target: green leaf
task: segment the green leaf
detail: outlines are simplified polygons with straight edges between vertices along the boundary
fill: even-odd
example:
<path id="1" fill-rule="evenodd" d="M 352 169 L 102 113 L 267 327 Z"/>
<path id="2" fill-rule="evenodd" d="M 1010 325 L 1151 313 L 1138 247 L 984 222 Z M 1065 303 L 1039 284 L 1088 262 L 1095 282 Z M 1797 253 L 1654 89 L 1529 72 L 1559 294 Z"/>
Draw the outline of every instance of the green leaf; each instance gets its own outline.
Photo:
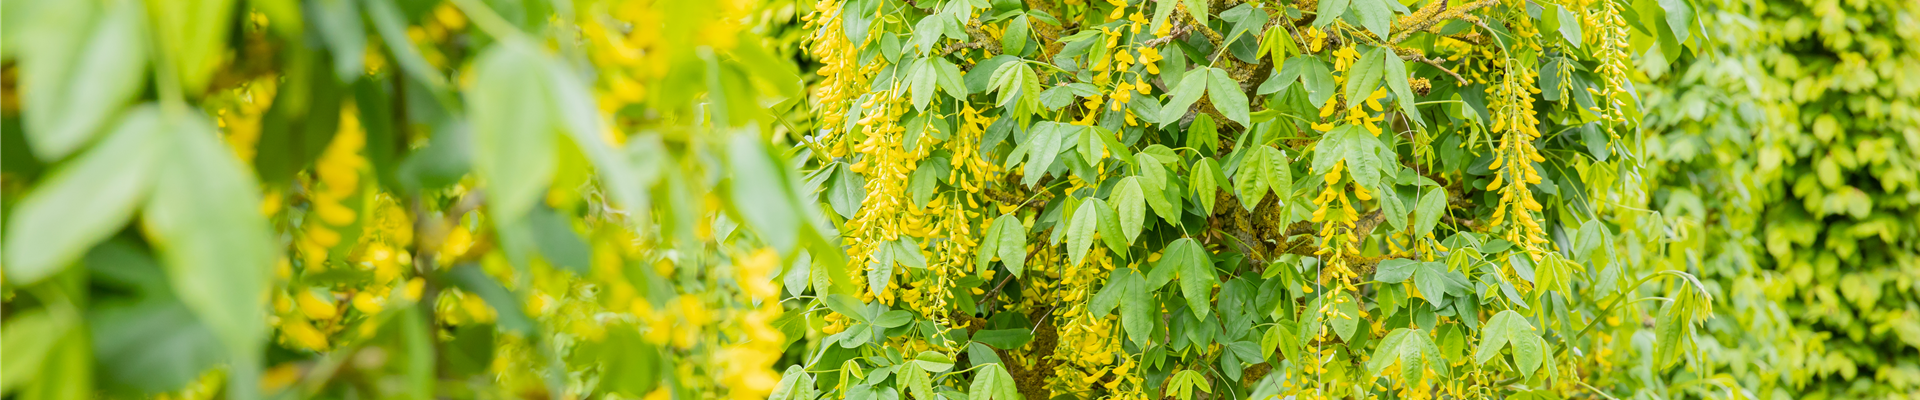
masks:
<path id="1" fill-rule="evenodd" d="M 926 107 L 938 90 L 938 73 L 930 58 L 915 63 L 909 70 L 907 74 L 909 81 L 909 89 L 912 103 L 916 111 L 924 111 Z"/>
<path id="2" fill-rule="evenodd" d="M 732 174 L 729 189 L 731 203 L 751 229 L 763 240 L 782 252 L 792 249 L 798 242 L 799 231 L 803 223 L 797 197 L 791 193 L 788 179 L 780 172 L 783 164 L 764 148 L 767 139 L 752 131 L 734 132 L 727 148 L 728 166 Z"/>
<path id="3" fill-rule="evenodd" d="M 1403 114 L 1417 125 L 1424 125 L 1424 121 L 1421 117 L 1416 106 L 1416 99 L 1408 84 L 1408 74 L 1404 62 L 1399 56 L 1392 54 L 1385 54 L 1383 58 L 1385 68 L 1384 75 L 1390 89 L 1396 97 L 1395 102 L 1398 103 Z"/>
<path id="4" fill-rule="evenodd" d="M 1543 365 L 1548 345 L 1536 333 L 1528 332 L 1524 334 L 1516 333 L 1510 337 L 1510 342 L 1513 347 L 1516 365 L 1525 376 L 1530 376 Z"/>
<path id="5" fill-rule="evenodd" d="M 834 170 L 828 194 L 828 201 L 832 208 L 843 218 L 853 219 L 867 195 L 865 187 L 866 183 L 865 177 L 852 171 L 843 164 L 835 164 Z"/>
<path id="6" fill-rule="evenodd" d="M 873 325 L 883 328 L 892 328 L 902 326 L 912 321 L 913 313 L 903 310 L 892 310 L 882 314 L 873 321 Z"/>
<path id="7" fill-rule="evenodd" d="M 178 390 L 197 379 L 203 372 L 219 363 L 225 354 L 220 339 L 170 294 L 142 296 L 139 301 L 116 301 L 95 304 L 88 314 L 90 332 L 97 359 L 103 361 L 95 368 L 106 383 L 144 393 L 158 393 Z M 143 260 L 146 268 L 159 268 L 149 260 Z"/>
<path id="8" fill-rule="evenodd" d="M 897 240 L 889 242 L 890 246 L 894 252 L 894 260 L 911 268 L 924 269 L 928 267 L 926 258 L 916 241 L 912 237 L 903 235 Z"/>
<path id="9" fill-rule="evenodd" d="M 834 312 L 854 319 L 860 322 L 866 322 L 868 319 L 863 310 L 865 310 L 865 304 L 858 299 L 849 295 L 841 294 L 833 294 L 821 298 L 822 303 Z"/>
<path id="10" fill-rule="evenodd" d="M 1000 363 L 991 363 L 980 367 L 975 373 L 974 380 L 969 389 L 968 400 L 1022 400 L 1012 377 Z"/>
<path id="11" fill-rule="evenodd" d="M 7 333 L 0 337 L 0 343 L 8 350 L 0 353 L 0 383 L 0 392 L 12 393 L 17 388 L 30 382 L 35 382 L 44 369 L 43 365 L 57 342 L 62 338 L 72 336 L 70 332 L 75 325 L 76 318 L 56 316 L 43 307 L 10 313 L 1 328 Z"/>
<path id="12" fill-rule="evenodd" d="M 1246 152 L 1234 177 L 1234 188 L 1240 201 L 1245 209 L 1251 213 L 1263 199 L 1268 190 L 1269 181 L 1265 178 L 1266 174 L 1262 170 L 1272 164 L 1266 160 L 1270 153 L 1256 150 Z"/>
<path id="13" fill-rule="evenodd" d="M 467 96 L 472 121 L 475 171 L 486 185 L 489 216 L 500 226 L 517 221 L 527 213 L 540 198 L 557 169 L 554 130 L 555 123 L 547 107 L 531 107 L 527 104 L 546 104 L 548 91 L 542 79 L 527 79 L 531 76 L 545 76 L 544 54 L 533 45 L 517 41 L 507 41 L 485 50 L 475 62 L 472 89 Z"/>
<path id="14" fill-rule="evenodd" d="M 1579 17 L 1566 7 L 1554 6 L 1559 18 L 1562 22 L 1559 31 L 1567 41 L 1577 48 L 1582 47 L 1582 24 L 1578 23 Z"/>
<path id="15" fill-rule="evenodd" d="M 1475 364 L 1484 364 L 1493 357 L 1498 355 L 1499 350 L 1509 343 L 1514 343 L 1517 357 L 1521 351 L 1521 341 L 1536 342 L 1540 340 L 1531 323 L 1518 313 L 1512 310 L 1505 310 L 1490 318 L 1481 328 L 1482 341 L 1474 354 Z M 1538 350 L 1542 347 L 1532 347 L 1534 343 L 1525 344 L 1532 349 Z M 1536 361 L 1533 366 L 1537 368 L 1540 364 Z M 1522 373 L 1530 373 L 1531 369 L 1527 369 Z M 1541 354 L 1535 354 L 1530 357 L 1539 357 Z"/>
<path id="16" fill-rule="evenodd" d="M 1397 258 L 1380 261 L 1377 265 L 1373 280 L 1384 283 L 1401 283 L 1413 276 L 1420 267 L 1421 263 L 1410 259 Z"/>
<path id="17" fill-rule="evenodd" d="M 1348 9 L 1350 5 L 1350 0 L 1326 0 L 1319 3 L 1316 10 L 1316 17 L 1311 25 L 1317 28 L 1324 27 L 1339 19 Z"/>
<path id="18" fill-rule="evenodd" d="M 1126 242 L 1130 244 L 1135 241 L 1142 231 L 1145 220 L 1145 197 L 1138 178 L 1134 176 L 1128 176 L 1120 180 L 1110 196 L 1117 215 L 1120 229 L 1125 236 Z"/>
<path id="19" fill-rule="evenodd" d="M 1301 55 L 1294 58 L 1300 60 L 1303 68 L 1300 78 L 1308 92 L 1309 100 L 1314 107 L 1323 107 L 1326 101 L 1330 99 L 1336 92 L 1335 84 L 1328 66 L 1317 58 L 1307 55 Z M 1332 0 L 1321 3 L 1322 7 L 1331 2 L 1341 0 Z"/>
<path id="20" fill-rule="evenodd" d="M 919 363 L 911 362 L 903 364 L 896 374 L 898 386 L 902 386 L 913 398 L 923 400 L 935 400 L 939 398 L 938 394 L 932 389 L 932 381 L 927 371 L 923 369 Z"/>
<path id="21" fill-rule="evenodd" d="M 982 330 L 974 333 L 972 337 L 974 341 L 989 345 L 995 348 L 1005 350 L 1015 350 L 1034 340 L 1032 334 L 1026 329 L 1001 329 L 999 330 Z"/>
<path id="22" fill-rule="evenodd" d="M 156 107 L 144 106 L 130 111 L 113 131 L 97 145 L 60 166 L 16 203 L 8 220 L 5 242 L 5 275 L 12 285 L 26 286 L 62 271 L 89 248 L 120 230 L 131 218 L 137 205 L 144 200 L 152 183 L 155 163 L 163 157 L 159 147 L 167 133 Z"/>
<path id="23" fill-rule="evenodd" d="M 775 385 L 775 389 L 770 395 L 768 400 L 812 400 L 816 397 L 814 379 L 806 373 L 804 367 L 799 365 L 790 365 L 785 371 L 780 381 Z"/>
<path id="24" fill-rule="evenodd" d="M 1333 306 L 1340 313 L 1339 317 L 1328 316 L 1328 324 L 1332 326 L 1336 335 L 1343 341 L 1351 341 L 1353 336 L 1358 330 L 1361 320 L 1357 300 L 1350 295 L 1342 292 L 1338 298 L 1342 300 Z"/>
<path id="25" fill-rule="evenodd" d="M 1121 228 L 1117 212 L 1104 201 L 1101 201 L 1102 206 L 1098 207 L 1098 232 L 1101 239 L 1114 255 L 1124 258 L 1129 258 L 1128 248 L 1130 244 Z"/>
<path id="26" fill-rule="evenodd" d="M 1436 187 L 1428 191 L 1420 197 L 1414 211 L 1414 223 L 1412 237 L 1417 239 L 1426 237 L 1434 228 L 1445 212 L 1446 200 L 1445 189 Z"/>
<path id="27" fill-rule="evenodd" d="M 946 354 L 929 350 L 930 351 L 923 351 L 914 357 L 913 362 L 925 371 L 935 373 L 945 372 L 951 369 L 955 362 L 954 358 Z"/>
<path id="28" fill-rule="evenodd" d="M 142 211 L 142 227 L 158 251 L 175 293 L 225 344 L 232 359 L 230 396 L 246 398 L 254 395 L 260 359 L 259 347 L 266 339 L 267 316 L 266 293 L 271 283 L 275 248 L 268 222 L 259 211 L 258 184 L 209 122 L 197 114 L 163 115 L 168 129 L 158 150 L 168 157 L 155 164 L 153 193 Z"/>
<path id="29" fill-rule="evenodd" d="M 1277 202 L 1280 206 L 1285 206 L 1293 186 L 1292 171 L 1284 152 L 1275 148 L 1263 145 L 1258 147 L 1254 150 L 1264 154 L 1260 158 L 1261 166 L 1258 170 L 1260 179 L 1265 182 L 1265 186 L 1269 188 L 1275 193 Z"/>
<path id="30" fill-rule="evenodd" d="M 1349 105 L 1359 104 L 1360 101 L 1370 95 L 1379 84 L 1384 74 L 1384 55 L 1386 51 L 1381 48 L 1376 48 L 1364 55 L 1349 68 L 1345 85 L 1345 98 Z"/>
<path id="31" fill-rule="evenodd" d="M 1163 166 L 1158 161 L 1148 161 L 1139 164 L 1142 173 L 1138 180 L 1144 199 L 1154 212 L 1164 220 L 1171 224 L 1178 225 L 1181 209 L 1175 203 L 1179 198 L 1179 192 L 1167 192 L 1168 177 Z M 1141 157 L 1150 159 L 1152 157 Z"/>
<path id="32" fill-rule="evenodd" d="M 867 275 L 870 292 L 875 294 L 886 293 L 892 278 L 896 263 L 894 259 L 896 254 L 894 247 L 890 245 L 885 244 L 873 249 L 872 262 L 867 271 Z"/>
<path id="33" fill-rule="evenodd" d="M 1118 306 L 1123 329 L 1134 343 L 1143 347 L 1152 341 L 1151 335 L 1160 314 L 1160 310 L 1152 293 L 1147 290 L 1145 276 L 1133 269 L 1123 267 L 1114 271 L 1113 278 L 1108 282 L 1119 298 Z"/>
<path id="34" fill-rule="evenodd" d="M 1176 272 L 1179 276 L 1181 290 L 1188 302 L 1188 306 L 1200 318 L 1205 319 L 1211 308 L 1211 290 L 1218 281 L 1213 264 L 1205 248 L 1194 238 L 1182 238 L 1168 245 L 1167 249 L 1156 269 L 1169 269 Z"/>
<path id="35" fill-rule="evenodd" d="M 1169 379 L 1169 387 L 1168 392 L 1183 400 L 1189 400 L 1193 398 L 1192 391 L 1196 388 L 1207 393 L 1212 393 L 1206 378 L 1197 371 L 1188 369 L 1181 371 Z"/>
<path id="36" fill-rule="evenodd" d="M 161 61 L 172 65 L 172 70 L 179 82 L 182 93 L 201 94 L 213 75 L 226 60 L 224 53 L 228 50 L 226 43 L 231 13 L 238 8 L 233 6 L 234 0 L 183 0 L 162 2 L 155 0 L 147 0 L 148 24 L 160 47 Z"/>
<path id="37" fill-rule="evenodd" d="M 1079 265 L 1092 245 L 1093 236 L 1099 224 L 1101 209 L 1107 207 L 1105 203 L 1099 199 L 1090 199 L 1086 202 L 1081 204 L 1073 215 L 1066 234 L 1072 265 Z"/>
<path id="38" fill-rule="evenodd" d="M 1351 0 L 1350 9 L 1360 20 L 1360 24 L 1363 26 L 1377 38 L 1388 38 L 1389 29 L 1393 16 L 1393 12 L 1385 2 L 1390 0 Z"/>
<path id="39" fill-rule="evenodd" d="M 1416 287 L 1424 298 L 1428 300 L 1430 304 L 1437 308 L 1445 306 L 1442 302 L 1446 293 L 1451 287 L 1446 277 L 1446 265 L 1441 262 L 1421 262 L 1416 265 L 1413 278 Z"/>
<path id="40" fill-rule="evenodd" d="M 1375 194 L 1383 217 L 1392 228 L 1394 232 L 1402 232 L 1406 229 L 1409 211 L 1404 202 L 1400 199 L 1396 190 L 1389 186 Z"/>
<path id="41" fill-rule="evenodd" d="M 992 259 L 998 255 L 998 248 L 1000 233 L 1003 227 L 997 220 L 990 224 L 984 233 L 976 251 L 975 270 L 985 270 L 990 264 Z"/>
<path id="42" fill-rule="evenodd" d="M 1169 0 L 1157 1 L 1150 27 L 1150 32 L 1157 32 L 1168 23 L 1168 20 L 1175 8 L 1176 1 Z"/>
<path id="43" fill-rule="evenodd" d="M 1026 143 L 1022 145 L 1028 146 L 1028 158 L 1024 167 L 1022 181 L 1025 186 L 1033 187 L 1052 165 L 1061 148 L 1062 138 L 1066 132 L 1062 132 L 1063 126 L 1055 122 L 1047 121 L 1034 124 Z"/>
<path id="44" fill-rule="evenodd" d="M 1002 38 L 1002 48 L 1005 54 L 1009 54 L 1018 55 L 1022 54 L 1027 42 L 1027 38 L 1029 27 L 1028 17 L 1024 14 L 1011 19 L 1003 32 Z"/>
<path id="45" fill-rule="evenodd" d="M 965 100 L 970 93 L 962 74 L 956 65 L 942 57 L 932 57 L 934 67 L 937 74 L 937 81 L 939 86 L 951 96 L 959 100 Z"/>
<path id="46" fill-rule="evenodd" d="M 1103 318 L 1111 313 L 1120 303 L 1123 297 L 1129 295 L 1123 292 L 1126 286 L 1121 284 L 1124 279 L 1132 279 L 1122 275 L 1138 274 L 1133 268 L 1122 267 L 1114 270 L 1105 286 L 1089 300 L 1089 313 L 1096 318 Z"/>
<path id="47" fill-rule="evenodd" d="M 1186 114 L 1193 103 L 1197 101 L 1209 86 L 1207 69 L 1196 68 L 1188 71 L 1172 89 L 1171 97 L 1166 105 L 1162 107 L 1158 119 L 1163 127 L 1178 121 Z"/>
<path id="48" fill-rule="evenodd" d="M 37 35 L 20 43 L 24 47 L 20 75 L 24 90 L 20 90 L 29 148 L 39 160 L 49 162 L 63 158 L 95 138 L 122 108 L 144 89 L 149 44 L 148 33 L 143 29 L 142 8 L 134 4 L 123 2 L 105 10 L 97 10 L 98 4 L 47 4 L 27 22 Z"/>
<path id="49" fill-rule="evenodd" d="M 1228 119 L 1239 123 L 1244 127 L 1252 126 L 1249 115 L 1250 107 L 1247 97 L 1237 81 L 1231 78 L 1225 70 L 1217 68 L 1208 68 L 1210 78 L 1207 93 L 1215 109 L 1225 115 Z"/>
<path id="50" fill-rule="evenodd" d="M 1207 214 L 1211 215 L 1216 201 L 1216 194 L 1218 190 L 1218 186 L 1214 179 L 1218 172 L 1218 168 L 1211 157 L 1204 157 L 1193 165 L 1190 183 L 1193 198 L 1197 200 Z"/>
<path id="51" fill-rule="evenodd" d="M 1193 123 L 1189 125 L 1186 138 L 1186 145 L 1193 148 L 1202 149 L 1208 154 L 1213 154 L 1218 148 L 1219 139 L 1217 126 L 1210 114 L 1200 114 L 1195 117 Z"/>
<path id="52" fill-rule="evenodd" d="M 997 254 L 1010 271 L 1017 277 L 1022 275 L 1024 270 L 1024 262 L 1027 254 L 1026 245 L 1026 239 L 1027 229 L 1018 218 L 1011 214 L 1005 214 L 998 218 L 995 223 L 998 227 Z"/>

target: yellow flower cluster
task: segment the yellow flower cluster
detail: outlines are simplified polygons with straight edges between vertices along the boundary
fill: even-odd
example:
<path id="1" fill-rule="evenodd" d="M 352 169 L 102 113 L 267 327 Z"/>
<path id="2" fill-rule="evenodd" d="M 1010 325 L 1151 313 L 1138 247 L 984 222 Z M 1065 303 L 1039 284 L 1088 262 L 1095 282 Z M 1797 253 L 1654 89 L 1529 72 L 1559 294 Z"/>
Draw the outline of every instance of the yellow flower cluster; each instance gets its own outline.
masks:
<path id="1" fill-rule="evenodd" d="M 906 129 L 899 124 L 908 107 L 900 96 L 904 91 L 897 87 L 892 90 L 877 93 L 862 107 L 871 110 L 859 123 L 864 135 L 859 142 L 850 146 L 861 155 L 846 171 L 866 176 L 867 195 L 855 216 L 846 223 L 844 236 L 852 239 L 848 250 L 851 264 L 859 266 L 854 282 L 865 282 L 868 268 L 901 268 L 897 265 L 874 265 L 871 258 L 874 251 L 904 235 L 926 237 L 932 235 L 930 217 L 912 208 L 906 191 L 911 175 L 920 160 L 927 156 L 933 148 L 931 135 L 921 135 L 917 144 L 906 143 Z M 865 293 L 863 301 L 878 300 L 885 304 L 892 304 L 896 296 L 890 289 L 898 287 L 897 278 L 879 293 Z M 896 270 L 895 277 L 904 276 Z"/>
<path id="2" fill-rule="evenodd" d="M 1510 217 L 1513 223 L 1504 233 L 1504 237 L 1527 251 L 1538 262 L 1541 250 L 1539 246 L 1547 243 L 1544 231 L 1531 213 L 1542 211 L 1542 206 L 1533 196 L 1527 184 L 1539 184 L 1541 177 L 1532 164 L 1546 160 L 1531 143 L 1540 137 L 1532 97 L 1539 90 L 1531 85 L 1536 74 L 1528 66 L 1516 60 L 1506 60 L 1507 70 L 1500 84 L 1489 88 L 1494 116 L 1492 131 L 1503 133 L 1489 168 L 1497 171 L 1487 190 L 1500 192 L 1500 199 L 1489 221 L 1494 226 L 1499 226 Z"/>
<path id="3" fill-rule="evenodd" d="M 1055 396 L 1078 392 L 1105 379 L 1109 389 L 1121 382 L 1108 374 L 1115 373 L 1114 354 L 1123 354 L 1117 314 L 1095 319 L 1087 308 L 1095 288 L 1101 287 L 1114 268 L 1114 262 L 1106 247 L 1095 246 L 1087 253 L 1081 265 L 1065 265 L 1060 285 L 1064 288 L 1054 302 L 1059 307 L 1051 314 L 1056 316 L 1058 344 L 1051 356 L 1059 365 L 1047 386 Z"/>
<path id="4" fill-rule="evenodd" d="M 817 126 L 829 137 L 844 133 L 842 126 L 849 111 L 859 94 L 867 90 L 867 78 L 884 67 L 883 63 L 860 64 L 858 60 L 859 48 L 844 35 L 842 10 L 845 0 L 819 0 L 815 7 L 815 12 L 806 17 L 806 28 L 813 32 L 809 39 L 808 53 L 817 59 L 821 65 L 817 73 L 824 78 L 816 84 L 817 88 L 813 100 L 821 112 L 816 113 L 821 119 Z M 845 147 L 835 146 L 832 150 L 834 158 L 845 156 Z"/>
<path id="5" fill-rule="evenodd" d="M 1627 42 L 1629 35 L 1627 22 L 1621 17 L 1618 5 L 1611 1 L 1602 1 L 1603 6 L 1596 10 L 1589 10 L 1583 21 L 1583 31 L 1594 37 L 1587 41 L 1597 45 L 1591 46 L 1602 63 L 1597 70 L 1606 82 L 1599 90 L 1587 89 L 1605 102 L 1604 107 L 1596 107 L 1592 110 L 1610 124 L 1624 124 L 1628 122 L 1625 111 L 1627 93 L 1621 88 L 1629 87 L 1628 74 L 1628 55 L 1625 50 L 1632 47 Z M 1613 136 L 1616 140 L 1619 136 L 1614 132 Z"/>
<path id="6" fill-rule="evenodd" d="M 654 9 L 654 0 L 620 0 L 604 3 L 595 3 L 592 12 L 582 13 L 579 24 L 587 46 L 587 55 L 597 69 L 600 82 L 596 88 L 599 105 L 603 112 L 615 112 L 629 105 L 643 102 L 649 89 L 644 83 L 657 80 L 666 70 L 666 57 L 657 57 L 663 15 Z"/>
<path id="7" fill-rule="evenodd" d="M 739 332 L 739 341 L 725 345 L 718 353 L 716 363 L 725 366 L 719 381 L 721 387 L 727 388 L 730 399 L 743 400 L 767 398 L 781 377 L 772 368 L 784 349 L 783 334 L 772 327 L 770 322 L 781 314 L 782 308 L 778 302 L 779 288 L 768 279 L 778 270 L 780 260 L 776 251 L 769 248 L 759 250 L 736 264 L 736 280 L 741 284 L 742 304 L 761 304 L 757 307 L 734 310 L 736 316 L 734 326 Z"/>

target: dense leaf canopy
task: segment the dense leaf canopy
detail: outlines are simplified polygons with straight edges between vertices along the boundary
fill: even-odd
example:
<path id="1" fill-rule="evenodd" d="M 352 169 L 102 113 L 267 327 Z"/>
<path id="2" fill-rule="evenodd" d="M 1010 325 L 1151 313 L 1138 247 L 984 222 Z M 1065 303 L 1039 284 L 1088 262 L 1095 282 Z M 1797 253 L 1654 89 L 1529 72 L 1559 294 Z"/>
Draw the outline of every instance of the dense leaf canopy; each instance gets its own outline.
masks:
<path id="1" fill-rule="evenodd" d="M 0 72 L 5 77 L 0 157 L 0 395 L 12 398 L 672 398 L 953 400 L 1303 398 L 1896 398 L 1920 393 L 1920 70 L 1920 8 L 1905 0 L 1304 0 L 1287 2 L 1232 0 L 10 0 L 0 6 Z"/>

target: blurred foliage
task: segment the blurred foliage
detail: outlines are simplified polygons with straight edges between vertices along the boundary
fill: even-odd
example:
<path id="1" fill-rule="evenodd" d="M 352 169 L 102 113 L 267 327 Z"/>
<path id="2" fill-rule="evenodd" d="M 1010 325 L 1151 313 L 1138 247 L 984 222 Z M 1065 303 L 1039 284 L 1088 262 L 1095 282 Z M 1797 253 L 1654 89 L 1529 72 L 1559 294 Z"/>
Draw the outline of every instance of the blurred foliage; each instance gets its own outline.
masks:
<path id="1" fill-rule="evenodd" d="M 795 55 L 803 11 L 794 2 L 305 0 L 76 1 L 9 0 L 4 8 L 5 148 L 4 347 L 0 392 L 12 398 L 578 398 L 765 398 L 780 377 L 773 367 L 782 353 L 781 306 L 772 280 L 802 247 L 831 249 L 826 222 L 798 199 L 799 179 L 778 146 L 790 132 L 780 121 L 805 100 Z"/>
<path id="2" fill-rule="evenodd" d="M 1695 385 L 1699 397 L 1781 398 L 1911 398 L 1920 391 L 1920 258 L 1919 210 L 1920 118 L 1920 10 L 1912 2 L 1764 1 L 1715 4 L 1702 17 L 1716 44 L 1701 57 L 1676 63 L 1674 69 L 1647 68 L 1658 79 L 1648 94 L 1648 129 L 1660 132 L 1649 141 L 1651 204 L 1672 222 L 1673 238 L 1654 262 L 1697 272 L 1714 292 L 1720 317 L 1708 322 L 1702 345 L 1714 349 L 1713 385 Z M 1671 385 L 1688 385 L 1701 377 L 1683 374 L 1672 377 Z"/>

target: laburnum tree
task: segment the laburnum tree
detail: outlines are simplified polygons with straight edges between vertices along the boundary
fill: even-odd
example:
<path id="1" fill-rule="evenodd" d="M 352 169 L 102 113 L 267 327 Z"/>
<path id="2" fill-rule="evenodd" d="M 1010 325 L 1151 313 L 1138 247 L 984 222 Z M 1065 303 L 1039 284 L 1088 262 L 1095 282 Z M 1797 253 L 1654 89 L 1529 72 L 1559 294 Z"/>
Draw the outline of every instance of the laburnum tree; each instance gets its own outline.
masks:
<path id="1" fill-rule="evenodd" d="M 1644 241 L 1667 229 L 1645 210 L 1640 103 L 1634 82 L 1710 41 L 1689 1 L 1333 0 L 1286 2 L 1183 0 L 1144 1 L 822 0 L 807 18 L 806 53 L 817 66 L 795 159 L 807 170 L 804 189 L 827 213 L 849 262 L 783 271 L 787 298 L 819 331 L 793 347 L 775 398 L 933 399 L 1166 398 L 1559 398 L 1639 394 L 1634 375 L 1702 365 L 1694 330 L 1713 310 L 1707 288 L 1683 266 L 1644 264 Z"/>

